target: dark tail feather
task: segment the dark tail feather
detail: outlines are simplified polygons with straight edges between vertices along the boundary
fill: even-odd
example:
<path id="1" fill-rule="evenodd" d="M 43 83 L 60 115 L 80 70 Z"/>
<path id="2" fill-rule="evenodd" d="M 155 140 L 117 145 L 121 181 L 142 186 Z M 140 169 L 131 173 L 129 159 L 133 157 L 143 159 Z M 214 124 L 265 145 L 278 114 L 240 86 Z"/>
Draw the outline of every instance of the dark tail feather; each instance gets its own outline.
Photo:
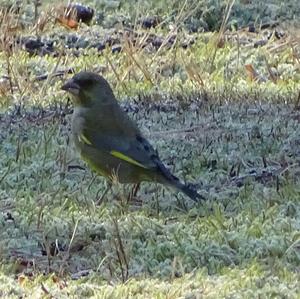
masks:
<path id="1" fill-rule="evenodd" d="M 185 184 L 181 183 L 179 179 L 175 176 L 164 166 L 160 160 L 157 161 L 158 170 L 159 169 L 161 174 L 163 175 L 161 180 L 159 181 L 162 183 L 167 184 L 173 187 L 174 187 L 182 192 L 194 201 L 198 202 L 201 200 L 206 200 L 206 198 L 198 193 L 193 186 L 189 184 Z"/>
<path id="2" fill-rule="evenodd" d="M 186 195 L 193 200 L 193 201 L 198 202 L 201 200 L 206 200 L 206 198 L 198 193 L 194 188 L 193 186 L 186 184 L 182 184 L 179 180 L 175 182 L 174 186 Z"/>
<path id="3" fill-rule="evenodd" d="M 186 195 L 191 199 L 196 202 L 198 202 L 202 200 L 206 200 L 206 198 L 198 193 L 194 187 L 192 185 L 188 184 L 184 184 L 176 177 L 171 174 L 170 175 L 165 182 L 166 183 L 171 186 L 174 187 Z"/>

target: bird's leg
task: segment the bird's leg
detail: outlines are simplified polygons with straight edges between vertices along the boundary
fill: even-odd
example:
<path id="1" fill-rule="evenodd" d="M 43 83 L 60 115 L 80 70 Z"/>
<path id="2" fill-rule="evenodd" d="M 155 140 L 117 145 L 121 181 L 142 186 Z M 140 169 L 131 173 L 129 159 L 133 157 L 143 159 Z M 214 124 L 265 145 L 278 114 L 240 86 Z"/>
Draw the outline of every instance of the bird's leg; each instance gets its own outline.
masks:
<path id="1" fill-rule="evenodd" d="M 127 199 L 127 203 L 128 203 L 133 200 L 136 196 L 138 191 L 140 188 L 140 183 L 137 183 L 136 185 L 135 183 L 130 191 Z"/>
<path id="2" fill-rule="evenodd" d="M 104 184 L 106 184 L 104 192 L 99 199 L 96 200 L 95 204 L 96 206 L 101 204 L 104 198 L 108 192 L 109 191 L 111 190 L 112 186 L 112 182 L 110 181 L 106 181 L 106 183 Z"/>
<path id="3" fill-rule="evenodd" d="M 133 191 L 133 197 L 136 197 L 137 195 L 138 190 L 139 192 L 140 186 L 142 184 L 139 183 L 135 184 L 135 186 L 133 188 L 134 193 Z"/>

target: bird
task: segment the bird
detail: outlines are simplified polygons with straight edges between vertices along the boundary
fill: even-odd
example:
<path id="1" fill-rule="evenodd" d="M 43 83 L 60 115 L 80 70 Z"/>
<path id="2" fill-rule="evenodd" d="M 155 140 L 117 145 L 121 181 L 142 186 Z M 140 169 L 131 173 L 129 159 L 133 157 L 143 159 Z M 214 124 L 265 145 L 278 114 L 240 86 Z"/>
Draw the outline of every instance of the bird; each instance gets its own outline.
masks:
<path id="1" fill-rule="evenodd" d="M 204 199 L 195 189 L 191 184 L 184 184 L 175 176 L 170 171 L 163 163 L 160 158 L 158 153 L 143 135 L 135 122 L 133 122 L 122 108 L 114 95 L 113 91 L 106 79 L 97 73 L 85 71 L 81 71 L 75 75 L 61 86 L 61 89 L 71 94 L 71 99 L 73 103 L 74 109 L 72 117 L 72 133 L 76 149 L 78 150 L 83 160 L 98 174 L 105 177 L 111 182 L 113 178 L 117 178 L 118 182 L 128 184 L 138 184 L 145 181 L 158 183 L 175 188 L 183 193 L 191 199 L 197 202 Z"/>

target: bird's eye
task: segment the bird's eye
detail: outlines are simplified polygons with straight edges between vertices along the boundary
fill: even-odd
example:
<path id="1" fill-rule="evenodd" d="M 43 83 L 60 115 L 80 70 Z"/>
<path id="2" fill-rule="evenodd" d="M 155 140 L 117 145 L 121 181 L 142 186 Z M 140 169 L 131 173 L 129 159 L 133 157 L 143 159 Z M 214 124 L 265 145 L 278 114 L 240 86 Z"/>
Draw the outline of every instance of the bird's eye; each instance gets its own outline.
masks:
<path id="1" fill-rule="evenodd" d="M 81 87 L 82 88 L 87 88 L 92 85 L 92 84 L 91 80 L 85 79 L 87 80 L 78 80 L 77 82 Z"/>

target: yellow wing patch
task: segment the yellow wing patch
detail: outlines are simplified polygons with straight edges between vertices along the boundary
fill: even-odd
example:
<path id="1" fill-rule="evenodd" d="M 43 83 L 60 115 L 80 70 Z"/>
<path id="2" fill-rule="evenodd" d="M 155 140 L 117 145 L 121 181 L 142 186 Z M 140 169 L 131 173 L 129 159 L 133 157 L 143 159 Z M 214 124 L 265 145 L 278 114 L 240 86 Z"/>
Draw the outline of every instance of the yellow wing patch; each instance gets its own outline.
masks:
<path id="1" fill-rule="evenodd" d="M 83 143 L 90 145 L 92 145 L 92 144 L 88 139 L 87 137 L 82 134 L 78 135 L 78 140 Z"/>
<path id="2" fill-rule="evenodd" d="M 148 169 L 147 168 L 147 167 L 138 162 L 131 158 L 125 155 L 120 152 L 116 151 L 115 152 L 114 150 L 110 152 L 111 155 L 127 162 L 131 164 L 133 164 L 142 168 Z"/>

